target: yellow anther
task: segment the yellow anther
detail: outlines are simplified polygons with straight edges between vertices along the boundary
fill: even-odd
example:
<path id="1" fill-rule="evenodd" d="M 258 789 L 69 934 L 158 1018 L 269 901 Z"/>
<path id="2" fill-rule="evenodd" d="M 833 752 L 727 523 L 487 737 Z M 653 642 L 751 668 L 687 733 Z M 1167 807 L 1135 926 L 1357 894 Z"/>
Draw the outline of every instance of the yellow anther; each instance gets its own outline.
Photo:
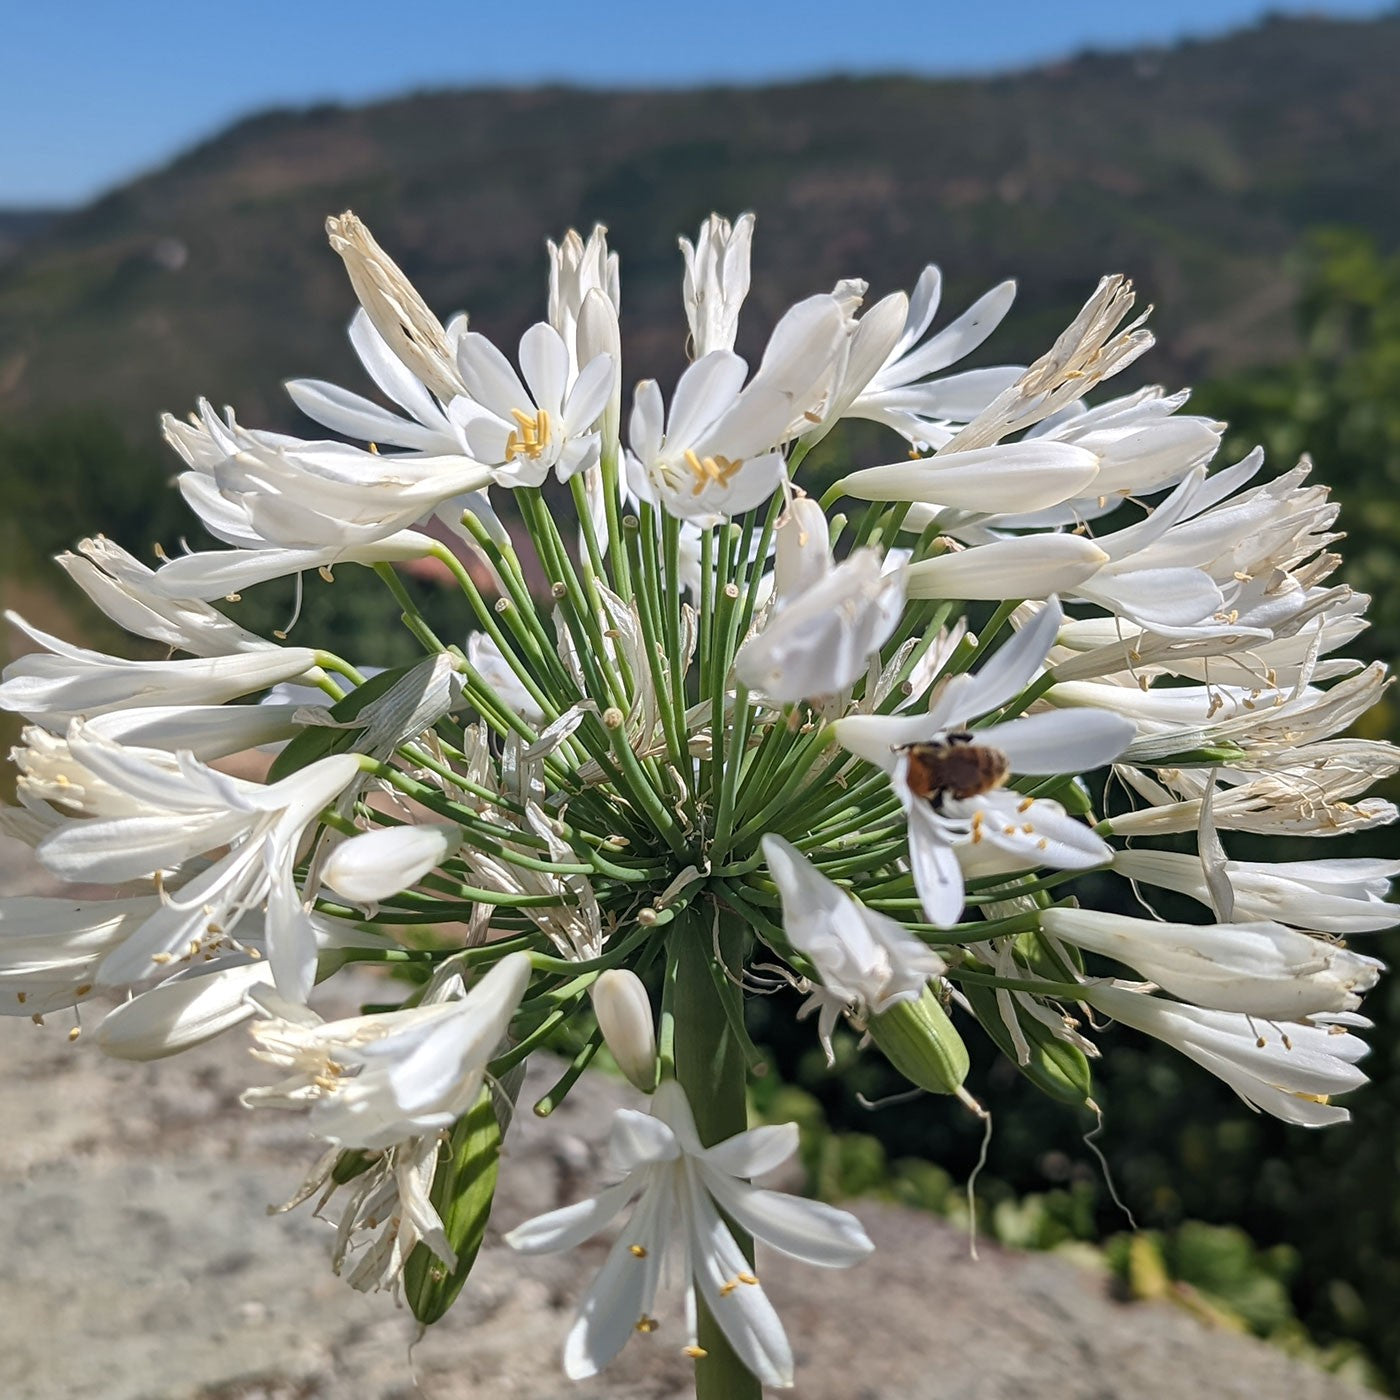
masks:
<path id="1" fill-rule="evenodd" d="M 644 1313 L 638 1320 L 635 1325 L 635 1330 L 640 1333 L 645 1334 L 649 1334 L 655 1332 L 659 1326 L 658 1320 Z"/>
<path id="2" fill-rule="evenodd" d="M 684 455 L 684 461 L 695 478 L 693 494 L 698 496 L 712 481 L 726 486 L 730 479 L 740 468 L 743 464 L 721 456 L 700 458 L 693 449 L 687 449 Z"/>
<path id="3" fill-rule="evenodd" d="M 74 1042 L 79 1038 L 81 1031 L 80 1027 L 75 1026 L 69 1030 L 67 1038 L 70 1044 Z"/>
<path id="4" fill-rule="evenodd" d="M 1025 798 L 1022 802 L 1018 804 L 1017 813 L 1023 813 L 1027 811 L 1033 806 L 1035 799 L 1031 798 Z"/>
<path id="5" fill-rule="evenodd" d="M 538 459 L 550 441 L 551 425 L 548 411 L 539 408 L 533 415 L 518 409 L 511 409 L 511 415 L 517 425 L 517 430 L 510 431 L 506 444 L 506 460 L 511 461 L 521 456 Z"/>
<path id="6" fill-rule="evenodd" d="M 21 991 L 16 994 L 18 1004 L 22 1005 L 26 1004 L 29 995 L 25 992 Z"/>
<path id="7" fill-rule="evenodd" d="M 644 1246 L 637 1244 L 633 1244 L 629 1246 L 629 1253 L 634 1257 L 638 1259 L 643 1259 L 647 1257 L 647 1251 Z"/>
<path id="8" fill-rule="evenodd" d="M 737 1280 L 728 1280 L 721 1284 L 719 1290 L 720 1297 L 726 1297 L 736 1290 L 739 1285 Z"/>
<path id="9" fill-rule="evenodd" d="M 736 1277 L 738 1282 L 747 1285 L 756 1286 L 759 1282 L 758 1278 L 750 1272 L 740 1272 Z"/>
<path id="10" fill-rule="evenodd" d="M 682 1354 L 693 1360 L 703 1359 L 709 1353 L 703 1348 L 694 1344 L 690 1344 L 682 1349 Z"/>

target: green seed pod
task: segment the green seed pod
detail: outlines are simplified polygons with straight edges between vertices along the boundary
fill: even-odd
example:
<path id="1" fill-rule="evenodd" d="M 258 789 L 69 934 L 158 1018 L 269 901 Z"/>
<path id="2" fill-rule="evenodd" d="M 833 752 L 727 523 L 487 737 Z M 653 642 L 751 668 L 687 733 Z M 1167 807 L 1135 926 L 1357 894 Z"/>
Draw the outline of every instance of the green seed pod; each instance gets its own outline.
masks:
<path id="1" fill-rule="evenodd" d="M 503 1129 L 489 1087 L 485 1087 L 469 1112 L 456 1123 L 435 1175 L 430 1198 L 443 1221 L 447 1238 L 457 1256 L 457 1269 L 451 1270 L 421 1241 L 413 1250 L 403 1270 L 404 1293 L 416 1318 L 425 1325 L 437 1322 L 448 1310 L 463 1287 L 478 1254 L 489 1218 L 497 1179 Z"/>
<path id="2" fill-rule="evenodd" d="M 1055 1037 L 1048 1027 L 1033 1018 L 1020 1016 L 1020 1026 L 1030 1051 L 1029 1063 L 1019 1064 L 1014 1042 L 1002 1018 L 994 987 L 966 984 L 961 989 L 979 1022 L 992 1040 L 1030 1081 L 1053 1099 L 1078 1106 L 1091 1102 L 1092 1074 L 1088 1059 L 1078 1048 Z"/>
<path id="3" fill-rule="evenodd" d="M 912 1083 L 930 1092 L 942 1094 L 960 1094 L 970 1063 L 966 1046 L 947 1014 L 936 991 L 929 985 L 917 1001 L 899 1002 L 885 1012 L 869 1017 L 868 1030 L 873 1040 L 892 1065 Z"/>

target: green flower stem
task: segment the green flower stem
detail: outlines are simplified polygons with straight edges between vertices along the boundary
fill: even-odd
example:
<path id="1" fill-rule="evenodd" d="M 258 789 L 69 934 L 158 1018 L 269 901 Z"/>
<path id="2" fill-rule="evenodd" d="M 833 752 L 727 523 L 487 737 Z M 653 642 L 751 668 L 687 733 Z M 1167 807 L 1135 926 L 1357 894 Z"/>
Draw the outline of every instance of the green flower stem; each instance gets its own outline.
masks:
<path id="1" fill-rule="evenodd" d="M 586 491 L 582 474 L 575 474 L 569 481 L 572 498 L 578 518 L 587 558 L 587 567 L 594 577 L 601 579 L 607 577 L 601 550 Z"/>
<path id="2" fill-rule="evenodd" d="M 669 672 L 679 665 L 679 658 L 666 655 L 661 636 L 661 611 L 656 591 L 654 574 L 643 566 L 638 530 L 629 529 L 626 536 L 626 550 L 633 564 L 637 587 L 636 602 L 649 661 L 652 681 L 670 760 L 679 773 L 691 767 L 683 729 L 683 716 L 677 716 Z"/>
<path id="3" fill-rule="evenodd" d="M 1002 990 L 1024 992 L 1043 997 L 1052 997 L 1075 1001 L 1083 999 L 1087 984 L 1047 981 L 1043 979 L 1021 979 L 1004 977 L 967 968 L 949 966 L 946 975 L 952 980 L 994 987 Z"/>
<path id="4" fill-rule="evenodd" d="M 540 1118 L 547 1117 L 561 1104 L 603 1045 L 603 1035 L 600 1029 L 595 1029 L 558 1081 L 533 1105 L 533 1113 Z"/>
<path id="5" fill-rule="evenodd" d="M 1047 671 L 1040 676 L 999 712 L 996 722 L 1002 722 L 1022 714 L 1028 707 L 1047 693 L 1056 683 L 1053 673 Z"/>
<path id="6" fill-rule="evenodd" d="M 619 647 L 616 658 L 621 675 L 607 666 L 608 652 L 600 623 L 602 607 L 593 576 L 587 575 L 591 597 L 587 597 L 552 515 L 537 488 L 522 488 L 514 494 L 525 524 L 548 576 L 563 589 L 560 608 L 575 645 L 575 652 L 587 678 L 589 691 L 601 704 L 606 697 L 625 711 L 629 703 L 631 681 L 625 657 Z"/>
<path id="7" fill-rule="evenodd" d="M 969 637 L 965 637 L 941 672 L 939 678 L 967 671 L 977 659 L 984 655 L 1016 609 L 1021 605 L 1021 600 L 1006 600 L 999 605 L 984 628 L 979 631 L 975 642 Z"/>
<path id="8" fill-rule="evenodd" d="M 554 874 L 593 874 L 596 867 L 591 863 L 553 862 L 528 856 L 493 838 L 495 832 L 501 830 L 481 821 L 475 814 L 442 797 L 438 789 L 415 779 L 392 766 L 365 759 L 362 766 L 426 807 L 445 816 L 478 836 L 473 845 L 485 853 L 519 867 Z M 651 878 L 651 872 L 638 868 L 626 878 L 643 881 Z M 526 842 L 531 839 L 528 835 L 516 832 L 509 835 L 512 845 Z M 483 827 L 493 835 L 488 837 L 477 835 Z"/>
<path id="9" fill-rule="evenodd" d="M 748 934 L 738 919 L 720 914 L 718 930 L 712 930 L 707 919 L 697 916 L 680 923 L 673 934 L 672 999 L 674 1074 L 690 1101 L 701 1142 L 708 1147 L 747 1129 L 745 1048 L 721 999 L 738 991 L 727 979 L 740 973 Z M 696 1400 L 761 1400 L 761 1385 L 735 1355 L 702 1298 L 698 1298 L 698 1342 L 704 1353 L 695 1363 Z M 734 1235 L 750 1264 L 753 1259 L 752 1241 L 737 1229 Z"/>
<path id="10" fill-rule="evenodd" d="M 633 601 L 634 588 L 629 559 L 623 547 L 623 533 L 619 508 L 621 499 L 620 466 L 617 445 L 614 441 L 611 451 L 605 450 L 600 463 L 604 495 L 606 524 L 610 545 L 610 556 L 614 561 L 614 580 L 618 593 L 627 601 Z"/>
<path id="11" fill-rule="evenodd" d="M 529 669 L 523 665 L 514 648 L 500 626 L 493 608 L 487 604 L 471 575 L 453 552 L 444 545 L 438 545 L 430 553 L 446 566 L 453 575 L 472 608 L 482 629 L 498 647 L 507 664 L 541 710 L 550 718 L 557 718 L 558 711 L 553 702 L 541 689 Z"/>
<path id="12" fill-rule="evenodd" d="M 757 597 L 765 571 L 765 566 L 778 522 L 785 507 L 785 497 L 780 491 L 773 496 L 756 548 L 744 550 L 744 567 L 747 582 L 738 624 L 740 637 L 745 636 L 752 623 L 757 605 Z M 751 526 L 745 538 L 752 542 Z M 800 455 L 795 459 L 801 461 Z"/>
<path id="13" fill-rule="evenodd" d="M 387 563 L 375 563 L 372 570 L 386 585 L 400 606 L 402 622 L 429 653 L 444 653 L 449 649 L 435 634 L 404 587 L 393 566 Z"/>
<path id="14" fill-rule="evenodd" d="M 318 650 L 316 654 L 317 665 L 326 670 L 334 671 L 348 679 L 354 687 L 364 684 L 366 678 L 354 666 L 336 654 Z"/>
<path id="15" fill-rule="evenodd" d="M 721 845 L 727 841 L 732 825 L 736 794 L 745 756 L 752 710 L 747 689 L 736 681 L 733 703 L 733 729 L 726 751 L 722 774 L 720 797 L 715 819 L 714 828 L 716 842 Z"/>

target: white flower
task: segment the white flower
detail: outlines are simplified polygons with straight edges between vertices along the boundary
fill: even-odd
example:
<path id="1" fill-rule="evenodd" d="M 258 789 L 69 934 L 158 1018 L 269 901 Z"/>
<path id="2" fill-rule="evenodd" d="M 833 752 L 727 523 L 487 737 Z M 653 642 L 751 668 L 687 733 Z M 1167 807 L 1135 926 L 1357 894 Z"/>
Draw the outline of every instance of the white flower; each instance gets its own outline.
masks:
<path id="1" fill-rule="evenodd" d="M 392 446 L 435 457 L 466 452 L 459 428 L 452 420 L 435 397 L 391 350 L 363 308 L 357 311 L 350 324 L 349 339 L 361 364 L 382 393 L 410 416 L 404 419 L 371 400 L 322 380 L 299 379 L 286 382 L 285 388 L 296 406 L 311 419 L 345 436 L 380 446 Z"/>
<path id="2" fill-rule="evenodd" d="M 1092 452 L 1070 444 L 1031 439 L 961 452 L 951 452 L 858 470 L 837 483 L 849 496 L 872 501 L 903 501 L 986 514 L 1000 511 L 1010 502 L 1027 511 L 1057 505 L 1076 496 L 1092 484 L 1098 472 L 1098 458 Z"/>
<path id="3" fill-rule="evenodd" d="M 762 839 L 761 848 L 782 900 L 784 933 L 791 945 L 811 962 L 821 982 L 800 1014 L 819 1011 L 818 1034 L 830 1064 L 834 1063 L 830 1037 L 842 1011 L 854 1011 L 858 1017 L 881 1013 L 899 1002 L 917 1000 L 930 978 L 943 974 L 944 960 L 897 921 L 865 907 L 827 878 L 792 844 L 771 832 Z"/>
<path id="4" fill-rule="evenodd" d="M 799 303 L 786 313 L 775 328 L 757 373 L 745 387 L 746 361 L 726 349 L 711 351 L 686 369 L 678 383 L 667 415 L 659 387 L 651 379 L 638 384 L 629 426 L 629 483 L 639 498 L 658 500 L 671 514 L 701 522 L 739 514 L 767 500 L 784 477 L 784 460 L 779 450 L 794 420 L 810 412 L 825 390 L 830 371 L 846 335 L 846 318 L 840 303 L 832 296 L 818 295 Z"/>
<path id="5" fill-rule="evenodd" d="M 925 267 L 905 305 L 903 324 L 878 369 L 865 380 L 844 411 L 844 416 L 872 419 L 894 429 L 910 441 L 922 446 L 940 446 L 954 435 L 950 424 L 970 421 L 1025 372 L 1022 366 L 1001 366 L 972 370 L 938 379 L 932 377 L 980 347 L 1005 317 L 1014 299 L 1016 287 L 1012 280 L 999 283 L 940 331 L 920 344 L 938 310 L 941 294 L 941 271 L 933 264 Z"/>
<path id="6" fill-rule="evenodd" d="M 1144 920 L 1090 909 L 1058 908 L 1043 912 L 1040 928 L 1050 936 L 1130 965 L 1175 997 L 1212 1009 L 1283 1020 L 1300 1019 L 1317 1013 L 1355 1010 L 1361 993 L 1373 987 L 1384 965 L 1374 959 L 1357 955 L 1331 942 L 1267 921 L 1193 925 Z"/>
<path id="7" fill-rule="evenodd" d="M 87 721 L 90 732 L 125 746 L 188 752 L 204 762 L 293 738 L 313 715 L 330 713 L 322 707 L 263 702 L 256 705 L 188 705 L 156 706 L 110 711 Z"/>
<path id="8" fill-rule="evenodd" d="M 1391 883 L 1400 872 L 1400 862 L 1361 858 L 1273 862 L 1226 860 L 1222 868 L 1234 893 L 1234 914 L 1244 920 L 1271 920 L 1298 927 L 1343 935 L 1375 931 L 1400 924 L 1400 905 L 1387 901 Z M 1115 854 L 1114 870 L 1128 879 L 1177 891 L 1207 905 L 1211 904 L 1204 868 L 1198 855 L 1135 848 Z"/>
<path id="9" fill-rule="evenodd" d="M 735 674 L 744 685 L 779 703 L 793 703 L 806 698 L 841 693 L 866 671 L 871 655 L 876 653 L 897 627 L 904 605 L 904 569 L 884 573 L 877 550 L 859 549 L 800 595 L 780 600 L 761 631 L 744 643 L 735 660 Z"/>
<path id="10" fill-rule="evenodd" d="M 203 601 L 169 596 L 156 586 L 156 573 L 106 537 L 100 535 L 80 541 L 77 554 L 66 552 L 57 556 L 57 562 L 109 618 L 127 631 L 198 656 L 216 656 L 267 649 L 274 644 L 246 630 Z"/>
<path id="11" fill-rule="evenodd" d="M 0 688 L 0 709 L 15 711 L 50 728 L 62 729 L 72 718 L 153 705 L 215 704 L 235 699 L 316 670 L 318 653 L 307 647 L 269 647 L 214 656 L 158 661 L 129 660 L 74 646 L 31 625 L 12 612 L 4 617 L 47 651 L 23 655 L 5 667 Z"/>
<path id="12" fill-rule="evenodd" d="M 1120 275 L 1103 277 L 1088 301 L 1052 347 L 953 436 L 945 446 L 957 451 L 983 447 L 1050 417 L 1083 398 L 1095 385 L 1125 368 L 1154 344 L 1152 334 L 1142 327 L 1145 315 L 1121 331 L 1117 329 L 1136 301 L 1131 282 Z"/>
<path id="13" fill-rule="evenodd" d="M 274 996 L 257 995 L 266 1017 L 251 1026 L 256 1058 L 292 1072 L 277 1085 L 247 1090 L 241 1098 L 248 1106 L 310 1107 L 309 1124 L 312 1133 L 338 1146 L 377 1150 L 449 1128 L 477 1101 L 489 1062 L 504 1036 L 529 981 L 531 965 L 527 954 L 512 952 L 463 993 L 459 979 L 443 988 L 444 999 L 402 1010 L 323 1022 L 306 1008 L 287 1005 Z"/>
<path id="14" fill-rule="evenodd" d="M 970 719 L 997 709 L 1019 694 L 1039 670 L 1055 638 L 1062 613 L 1053 602 L 994 654 L 975 676 L 958 675 L 939 693 L 928 713 L 895 717 L 849 715 L 832 725 L 838 741 L 851 752 L 886 771 L 908 817 L 910 865 L 928 920 L 945 928 L 957 922 L 963 909 L 964 882 L 956 848 L 985 842 L 1017 869 L 1045 865 L 1067 869 L 1089 868 L 1110 861 L 1113 851 L 1090 829 L 1070 817 L 1054 800 L 1025 798 L 997 784 L 963 798 L 948 790 L 921 795 L 911 784 L 911 746 L 969 743 L 992 754 L 1004 775 L 1089 771 L 1110 761 L 1132 740 L 1132 724 L 1108 712 L 1077 711 L 1069 724 L 1070 712 L 1049 712 L 965 732 L 963 727 Z"/>
<path id="15" fill-rule="evenodd" d="M 358 778 L 359 758 L 355 754 L 331 755 L 268 787 L 221 774 L 188 756 L 126 747 L 101 739 L 76 722 L 67 736 L 74 759 L 131 804 L 125 813 L 63 823 L 41 840 L 37 854 L 47 868 L 69 882 L 120 882 L 177 869 L 196 856 L 229 845 L 229 852 L 194 875 L 176 891 L 164 890 L 160 907 L 102 961 L 96 980 L 107 987 L 135 982 L 236 944 L 235 930 L 248 912 L 266 903 L 268 956 L 282 995 L 304 999 L 313 982 L 316 962 L 316 932 L 294 885 L 294 867 L 303 835 L 325 807 Z"/>
<path id="16" fill-rule="evenodd" d="M 562 337 L 570 355 L 570 385 L 574 384 L 582 369 L 601 356 L 608 356 L 612 365 L 610 388 L 600 421 L 600 454 L 603 461 L 616 462 L 620 449 L 622 366 L 618 257 L 607 250 L 605 226 L 598 224 L 586 243 L 571 229 L 559 246 L 550 241 L 549 320 Z M 607 547 L 606 504 L 599 467 L 587 468 L 584 482 L 601 548 Z M 581 540 L 580 553 L 587 547 Z"/>
<path id="17" fill-rule="evenodd" d="M 678 239 L 685 265 L 683 296 L 689 329 L 692 358 L 699 360 L 715 350 L 733 351 L 739 314 L 750 287 L 750 256 L 755 216 L 746 212 L 731 224 L 729 220 L 713 213 L 702 223 L 694 246 L 684 237 Z"/>
<path id="18" fill-rule="evenodd" d="M 1008 598 L 1044 598 L 1076 587 L 1099 570 L 1108 556 L 1092 541 L 1075 534 L 1042 534 L 1006 538 L 969 549 L 960 549 L 912 563 L 907 570 L 907 589 L 909 597 L 999 601 Z"/>
<path id="19" fill-rule="evenodd" d="M 1365 1043 L 1345 1030 L 1346 1014 L 1318 1024 L 1264 1022 L 1245 1014 L 1208 1010 L 1097 983 L 1084 988 L 1083 999 L 1106 1015 L 1169 1044 L 1224 1081 L 1252 1107 L 1299 1126 L 1319 1127 L 1348 1121 L 1349 1111 L 1330 1102 L 1332 1096 L 1352 1091 L 1369 1081 L 1354 1063 L 1368 1052 Z"/>
<path id="20" fill-rule="evenodd" d="M 56 897 L 18 896 L 0 899 L 0 1015 L 39 1016 L 80 1003 L 95 991 L 97 968 L 109 953 L 123 944 L 160 904 L 154 895 L 123 899 L 89 900 Z"/>
<path id="21" fill-rule="evenodd" d="M 523 1253 L 551 1252 L 571 1248 L 600 1232 L 634 1199 L 638 1204 L 583 1301 L 565 1344 L 564 1369 L 573 1380 L 592 1376 L 609 1363 L 636 1331 L 653 1331 L 652 1311 L 669 1243 L 678 1235 L 687 1300 L 689 1355 L 697 1355 L 694 1293 L 696 1288 L 741 1362 L 765 1385 L 791 1386 L 794 1360 L 781 1323 L 724 1218 L 782 1254 L 824 1267 L 847 1267 L 869 1254 L 873 1247 L 856 1218 L 830 1206 L 755 1187 L 747 1180 L 775 1168 L 798 1148 L 797 1125 L 757 1127 L 705 1149 L 701 1144 L 684 1090 L 670 1080 L 661 1083 L 652 1100 L 652 1116 L 624 1108 L 616 1113 L 610 1144 L 612 1165 L 625 1179 L 593 1198 L 527 1221 L 506 1235 L 506 1242 Z"/>
<path id="22" fill-rule="evenodd" d="M 352 903 L 370 906 L 412 886 L 444 861 L 460 842 L 462 833 L 459 827 L 436 824 L 386 827 L 369 831 L 337 844 L 320 868 L 321 879 L 328 887 Z"/>
<path id="23" fill-rule="evenodd" d="M 596 427 L 612 395 L 617 366 L 611 353 L 597 354 L 571 380 L 569 349 L 555 327 L 543 322 L 530 327 L 520 339 L 519 356 L 524 385 L 504 355 L 484 336 L 470 331 L 458 343 L 458 360 L 467 395 L 451 407 L 460 420 L 468 449 L 473 458 L 494 468 L 493 479 L 504 486 L 540 486 L 552 471 L 563 481 L 597 463 L 601 442 Z"/>
<path id="24" fill-rule="evenodd" d="M 635 973 L 626 968 L 613 968 L 601 973 L 590 989 L 592 1004 L 604 1041 L 620 1069 L 636 1087 L 648 1094 L 653 1090 L 656 1075 L 657 1048 L 653 1013 L 650 998 L 643 983 Z"/>
<path id="25" fill-rule="evenodd" d="M 252 1018 L 256 1009 L 249 995 L 256 989 L 273 987 L 272 970 L 266 961 L 243 958 L 220 960 L 186 973 L 144 991 L 110 1012 L 97 1028 L 96 1041 L 102 1051 L 112 1058 L 145 1062 L 187 1051 Z"/>

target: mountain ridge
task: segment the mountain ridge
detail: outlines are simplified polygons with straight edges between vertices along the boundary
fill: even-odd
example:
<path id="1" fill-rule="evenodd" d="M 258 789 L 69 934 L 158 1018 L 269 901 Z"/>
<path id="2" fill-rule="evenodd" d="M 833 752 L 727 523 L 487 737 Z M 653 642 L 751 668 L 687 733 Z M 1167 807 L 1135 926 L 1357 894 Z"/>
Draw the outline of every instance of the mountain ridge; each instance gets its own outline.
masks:
<path id="1" fill-rule="evenodd" d="M 279 382 L 306 373 L 364 386 L 342 334 L 353 304 L 338 261 L 324 246 L 323 217 L 353 206 L 441 314 L 467 307 L 476 326 L 507 345 L 544 309 L 544 239 L 603 220 L 622 254 L 625 352 L 664 377 L 678 370 L 683 329 L 675 239 L 711 210 L 758 210 L 754 287 L 740 348 L 752 352 L 785 303 L 847 275 L 869 277 L 874 295 L 911 283 L 926 260 L 943 265 L 950 310 L 1006 275 L 1023 276 L 1021 303 L 988 351 L 999 360 L 1037 353 L 1105 271 L 1129 271 L 1162 307 L 1151 374 L 1170 381 L 1279 358 L 1291 349 L 1292 253 L 1306 229 L 1329 221 L 1362 225 L 1388 245 L 1400 240 L 1400 111 L 1391 94 L 1400 58 L 1400 12 L 1371 21 L 1282 18 L 1226 37 L 1114 54 L 1092 52 L 1034 69 L 979 78 L 833 77 L 763 87 L 715 86 L 663 91 L 544 88 L 423 92 L 362 106 L 321 105 L 256 113 L 29 237 L 0 268 L 0 413 L 19 420 L 89 403 L 144 432 L 162 407 L 184 412 L 198 393 L 234 402 L 247 422 L 295 427 Z"/>

